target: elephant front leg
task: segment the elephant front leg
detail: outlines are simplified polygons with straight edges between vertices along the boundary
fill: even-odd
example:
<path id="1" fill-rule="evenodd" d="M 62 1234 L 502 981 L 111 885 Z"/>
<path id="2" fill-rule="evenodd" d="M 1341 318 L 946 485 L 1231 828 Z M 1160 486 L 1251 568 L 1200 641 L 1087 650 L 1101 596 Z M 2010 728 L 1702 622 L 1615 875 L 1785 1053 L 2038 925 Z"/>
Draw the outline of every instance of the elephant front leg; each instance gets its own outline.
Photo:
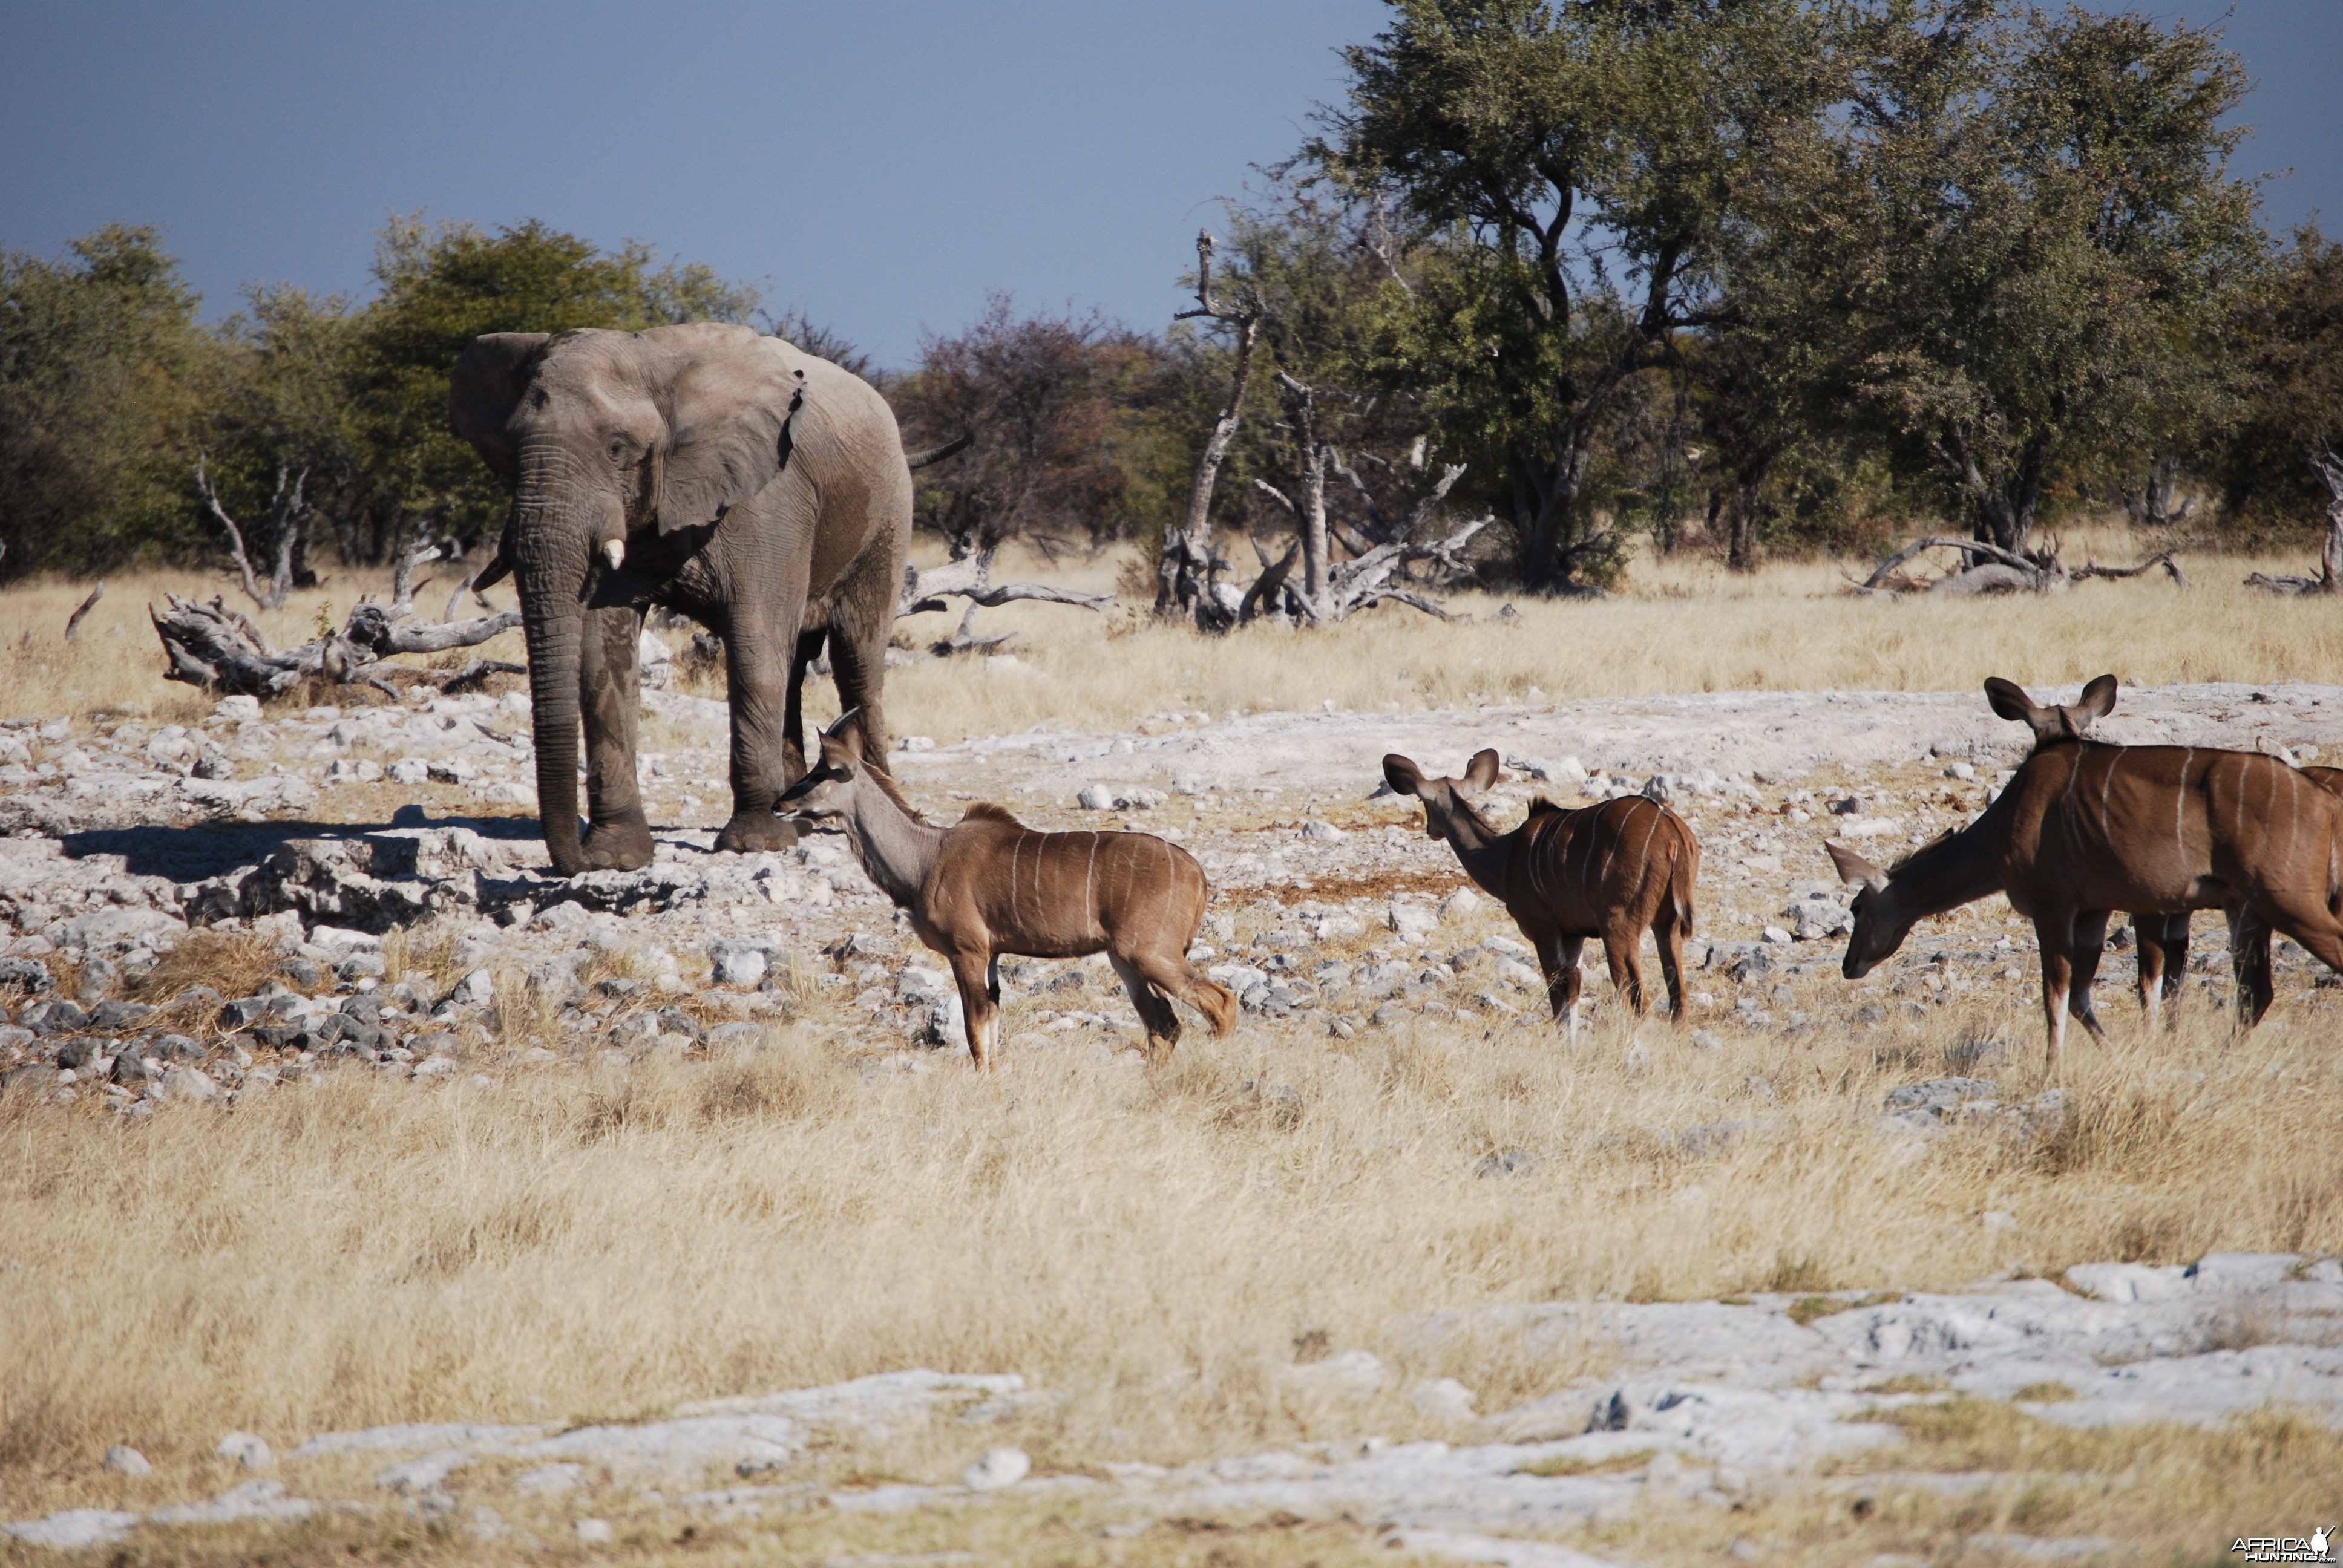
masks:
<path id="1" fill-rule="evenodd" d="M 716 850 L 750 853 L 788 849 L 798 840 L 797 824 L 774 816 L 774 803 L 787 786 L 785 754 L 785 691 L 797 635 L 793 625 L 779 637 L 742 633 L 736 621 L 725 642 L 732 728 L 730 773 L 735 803 L 733 815 L 717 836 Z"/>
<path id="2" fill-rule="evenodd" d="M 652 862 L 654 845 L 639 794 L 638 769 L 639 612 L 628 607 L 586 610 L 581 627 L 580 702 L 587 748 L 589 829 L 580 846 L 586 869 L 639 869 Z"/>

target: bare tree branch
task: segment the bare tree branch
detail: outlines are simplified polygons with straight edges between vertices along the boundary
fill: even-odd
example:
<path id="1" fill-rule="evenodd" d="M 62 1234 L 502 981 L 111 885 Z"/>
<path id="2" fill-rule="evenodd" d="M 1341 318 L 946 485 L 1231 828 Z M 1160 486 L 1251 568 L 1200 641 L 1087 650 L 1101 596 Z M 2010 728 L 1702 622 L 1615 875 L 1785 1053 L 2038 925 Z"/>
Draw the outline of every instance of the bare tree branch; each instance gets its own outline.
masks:
<path id="1" fill-rule="evenodd" d="M 90 593 L 69 617 L 64 631 L 64 640 L 71 644 L 75 638 L 78 627 L 85 616 L 105 595 L 106 583 L 101 578 Z"/>

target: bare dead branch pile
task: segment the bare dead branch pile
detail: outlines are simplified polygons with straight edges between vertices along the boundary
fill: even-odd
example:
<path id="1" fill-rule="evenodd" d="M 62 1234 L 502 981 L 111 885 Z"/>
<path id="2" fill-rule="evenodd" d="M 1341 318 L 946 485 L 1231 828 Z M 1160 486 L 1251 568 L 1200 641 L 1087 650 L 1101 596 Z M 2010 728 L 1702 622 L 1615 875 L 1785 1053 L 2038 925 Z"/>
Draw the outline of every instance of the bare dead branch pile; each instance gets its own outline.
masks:
<path id="1" fill-rule="evenodd" d="M 2329 594 L 2343 590 L 2343 459 L 2328 449 L 2312 455 L 2311 463 L 2331 497 L 2327 509 L 2328 530 L 2322 551 L 2320 572 L 2317 576 L 2251 574 L 2245 580 L 2245 584 L 2284 595 Z"/>
<path id="2" fill-rule="evenodd" d="M 283 652 L 273 651 L 255 623 L 215 596 L 206 605 L 167 594 L 166 613 L 148 612 L 168 661 L 164 677 L 223 695 L 278 696 L 307 678 L 370 686 L 397 697 L 394 679 L 460 690 L 494 673 L 525 673 L 525 665 L 476 657 L 457 671 L 384 662 L 392 655 L 434 653 L 478 645 L 522 624 L 519 610 L 508 610 L 461 623 L 428 623 L 413 618 L 410 592 L 403 607 L 362 599 L 340 631 Z M 401 588 L 414 563 L 401 566 Z"/>
<path id="3" fill-rule="evenodd" d="M 1855 590 L 1862 594 L 1887 598 L 1922 593 L 1962 597 L 2016 592 L 2060 592 L 2077 580 L 2136 578 L 2159 568 L 2177 585 L 2186 588 L 2188 580 L 2176 560 L 2177 550 L 2167 549 L 2129 568 L 2105 567 L 2092 560 L 2078 569 L 2066 567 L 2056 542 L 2039 554 L 2021 554 L 1979 540 L 1931 537 L 1914 541 L 1880 562 Z M 1930 549 L 1957 551 L 1960 564 L 1938 577 L 1912 577 L 1901 571 L 1906 565 Z"/>

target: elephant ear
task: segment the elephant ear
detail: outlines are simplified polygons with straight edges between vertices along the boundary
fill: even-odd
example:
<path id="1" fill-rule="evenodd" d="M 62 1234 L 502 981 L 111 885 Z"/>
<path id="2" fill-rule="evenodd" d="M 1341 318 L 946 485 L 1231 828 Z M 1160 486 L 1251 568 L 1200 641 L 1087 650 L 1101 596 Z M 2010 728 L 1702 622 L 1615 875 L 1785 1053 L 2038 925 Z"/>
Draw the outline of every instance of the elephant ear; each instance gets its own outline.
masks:
<path id="1" fill-rule="evenodd" d="M 508 484 L 517 480 L 517 457 L 508 434 L 508 421 L 537 369 L 550 335 L 539 333 L 495 333 L 476 337 L 460 357 L 452 373 L 447 405 L 454 433 L 471 444 L 496 474 Z"/>
<path id="2" fill-rule="evenodd" d="M 773 340 L 754 338 L 735 347 L 699 353 L 687 359 L 673 383 L 669 441 L 659 457 L 656 482 L 657 527 L 661 534 L 714 523 L 729 508 L 755 496 L 783 469 L 792 447 L 792 422 L 805 404 L 805 374 Z"/>

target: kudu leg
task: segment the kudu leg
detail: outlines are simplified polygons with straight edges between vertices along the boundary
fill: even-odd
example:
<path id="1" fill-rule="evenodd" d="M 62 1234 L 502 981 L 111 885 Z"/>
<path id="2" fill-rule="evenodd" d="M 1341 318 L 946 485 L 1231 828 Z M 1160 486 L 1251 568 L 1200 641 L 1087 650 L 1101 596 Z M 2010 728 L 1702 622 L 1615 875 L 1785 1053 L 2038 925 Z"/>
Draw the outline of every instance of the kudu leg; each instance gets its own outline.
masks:
<path id="1" fill-rule="evenodd" d="M 1682 952 L 1684 936 L 1681 922 L 1675 917 L 1673 902 L 1664 904 L 1661 914 L 1653 926 L 1653 933 L 1658 948 L 1659 960 L 1669 998 L 1668 1014 L 1672 1021 L 1681 1023 L 1684 1017 L 1685 1000 L 1682 968 Z"/>
<path id="2" fill-rule="evenodd" d="M 2036 929 L 2043 980 L 2043 1005 L 2047 1032 L 2046 1069 L 2055 1073 L 2061 1060 L 2068 1000 L 2073 978 L 2072 958 L 2067 947 L 2074 923 L 2073 913 L 2061 911 L 2054 915 L 2036 917 Z"/>
<path id="3" fill-rule="evenodd" d="M 1532 937 L 1546 982 L 1553 1018 L 1564 1025 L 1567 1038 L 1575 1040 L 1580 1030 L 1579 1010 L 1584 984 L 1581 965 L 1584 937 L 1559 936 L 1548 933 Z"/>
<path id="4" fill-rule="evenodd" d="M 995 1059 L 998 1038 L 999 1009 L 988 983 L 989 954 L 980 953 L 954 953 L 950 963 L 963 1004 L 964 1024 L 973 1064 L 980 1071 L 990 1070 Z"/>
<path id="5" fill-rule="evenodd" d="M 2167 1029 L 2177 1028 L 2177 1006 L 2185 985 L 2190 916 L 2184 912 L 2162 915 L 2134 915 L 2133 921 L 2137 948 L 2138 993 L 2151 1028 L 2161 1019 Z"/>
<path id="6" fill-rule="evenodd" d="M 2086 1028 L 2095 1041 L 2105 1043 L 2106 1033 L 2096 1015 L 2093 994 L 2097 970 L 2104 950 L 2108 911 L 2100 910 L 2077 913 L 2070 929 L 2072 980 L 2068 1000 L 2068 1012 Z"/>
<path id="7" fill-rule="evenodd" d="M 1648 1010 L 1640 968 L 1641 928 L 1631 926 L 1624 930 L 1606 929 L 1602 935 L 1607 969 L 1613 984 L 1637 1019 L 1644 1017 Z"/>
<path id="8" fill-rule="evenodd" d="M 2272 923 L 2253 909 L 2241 904 L 2224 909 L 2231 937 L 2233 976 L 2236 987 L 2234 1030 L 2240 1037 L 2257 1026 L 2272 1004 L 2275 995 Z"/>
<path id="9" fill-rule="evenodd" d="M 1150 1064 L 1159 1064 L 1169 1058 L 1175 1047 L 1182 1029 L 1174 1008 L 1134 960 L 1110 953 L 1110 960 L 1122 982 L 1147 1034 L 1146 1058 Z"/>
<path id="10" fill-rule="evenodd" d="M 1233 1030 L 1241 1006 L 1233 993 L 1211 979 L 1183 957 L 1161 960 L 1144 957 L 1139 960 L 1157 990 L 1189 1003 L 1207 1019 L 1216 1038 L 1226 1039 Z"/>

